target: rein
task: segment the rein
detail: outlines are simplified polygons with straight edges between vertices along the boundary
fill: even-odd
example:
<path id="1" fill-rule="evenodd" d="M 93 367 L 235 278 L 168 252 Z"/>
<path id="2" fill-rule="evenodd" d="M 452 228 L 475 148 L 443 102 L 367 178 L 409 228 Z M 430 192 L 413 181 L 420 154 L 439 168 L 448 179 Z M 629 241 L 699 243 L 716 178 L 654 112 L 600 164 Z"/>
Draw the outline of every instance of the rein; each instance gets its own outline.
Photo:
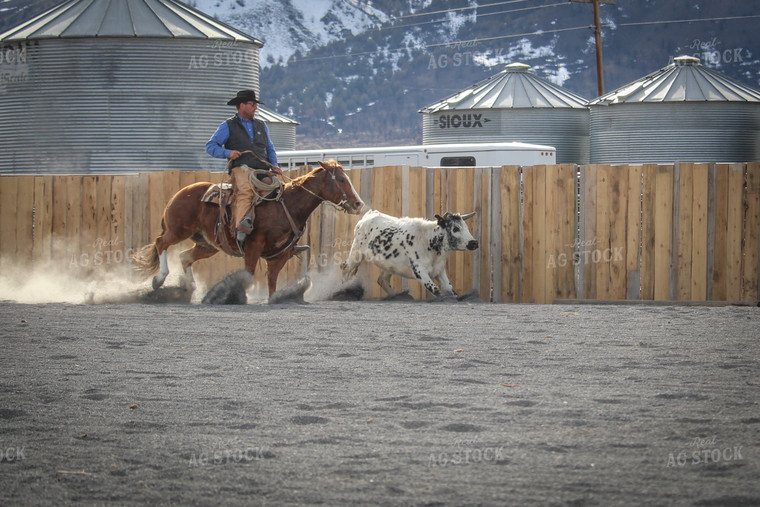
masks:
<path id="1" fill-rule="evenodd" d="M 326 203 L 332 206 L 337 210 L 343 209 L 345 211 L 344 205 L 349 201 L 348 197 L 344 190 L 337 184 L 334 168 L 332 172 L 328 171 L 333 181 L 340 191 L 342 195 L 343 199 L 337 204 L 317 194 L 304 186 L 300 183 L 293 182 L 292 185 L 300 188 L 306 191 L 306 192 L 319 199 L 324 203 Z"/>
<path id="2" fill-rule="evenodd" d="M 290 249 L 302 236 L 304 231 L 298 229 L 288 209 L 283 200 L 278 201 L 281 203 L 286 216 L 289 222 L 294 235 L 293 239 L 285 246 L 274 254 L 263 256 L 262 254 L 262 258 L 267 259 L 273 258 L 278 256 Z M 348 202 L 348 197 L 345 192 L 337 183 L 335 173 L 328 171 L 333 181 L 338 187 L 342 194 L 343 198 L 337 205 L 307 188 L 300 182 L 296 182 L 288 177 L 293 187 L 297 187 L 302 189 L 313 196 L 317 198 L 323 203 L 327 203 L 338 209 L 346 210 L 341 206 Z"/>
<path id="3" fill-rule="evenodd" d="M 275 177 L 275 183 L 267 184 L 257 178 L 258 175 L 263 173 L 269 175 L 271 171 L 263 169 L 252 169 L 249 178 L 257 198 L 268 201 L 278 201 L 282 205 L 284 212 L 294 234 L 292 240 L 281 249 L 275 253 L 261 257 L 265 259 L 270 259 L 278 256 L 290 249 L 304 235 L 304 230 L 299 230 L 282 198 L 284 194 L 284 186 L 280 180 Z M 338 185 L 334 167 L 332 171 L 325 169 L 331 177 L 333 182 L 338 188 L 341 193 L 343 198 L 340 202 L 336 204 L 322 196 L 305 187 L 301 182 L 297 182 L 283 173 L 279 174 L 290 182 L 292 186 L 300 188 L 318 199 L 323 203 L 327 203 L 339 210 L 347 211 L 345 207 L 349 200 L 345 191 Z M 247 150 L 240 153 L 248 153 L 254 156 L 258 160 L 272 168 L 276 167 L 267 161 L 262 159 L 250 150 Z M 266 196 L 274 190 L 278 191 L 274 197 L 267 199 Z M 230 159 L 225 168 L 229 174 L 231 161 Z M 256 190 L 260 190 L 264 192 L 263 196 L 259 194 Z"/>
<path id="4" fill-rule="evenodd" d="M 276 167 L 275 166 L 266 160 L 263 159 L 250 150 L 246 150 L 239 153 L 244 154 L 250 154 L 255 158 L 264 164 L 272 168 Z M 229 174 L 230 170 L 230 165 L 233 161 L 231 158 L 227 163 L 225 167 L 225 171 Z"/>
<path id="5" fill-rule="evenodd" d="M 299 230 L 296 225 L 285 203 L 281 200 L 280 202 L 294 234 L 293 239 L 281 249 L 275 253 L 270 255 L 261 256 L 266 260 L 276 257 L 280 255 L 290 249 L 304 234 L 304 230 Z"/>

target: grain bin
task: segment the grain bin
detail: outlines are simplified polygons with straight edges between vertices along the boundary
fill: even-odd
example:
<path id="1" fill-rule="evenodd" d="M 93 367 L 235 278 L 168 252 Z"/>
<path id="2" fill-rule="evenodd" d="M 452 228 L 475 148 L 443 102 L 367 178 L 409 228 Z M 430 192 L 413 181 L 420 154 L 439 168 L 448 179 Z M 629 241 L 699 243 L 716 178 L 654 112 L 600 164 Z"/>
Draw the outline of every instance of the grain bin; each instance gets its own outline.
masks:
<path id="1" fill-rule="evenodd" d="M 676 161 L 707 162 L 751 161 L 760 159 L 760 92 L 700 64 L 699 59 L 689 56 L 675 57 L 671 64 L 634 82 L 599 97 L 590 102 L 591 162 L 608 164 L 643 163 L 667 163 Z"/>
<path id="2" fill-rule="evenodd" d="M 106 173 L 135 171 L 221 169 L 225 162 L 206 155 L 204 145 L 219 124 L 235 111 L 225 103 L 241 88 L 259 89 L 259 52 L 262 42 L 176 0 L 69 0 L 0 36 L 1 53 L 13 56 L 0 63 L 0 173 Z"/>
<path id="3" fill-rule="evenodd" d="M 529 72 L 530 66 L 513 62 L 499 73 L 471 87 L 432 104 L 420 110 L 423 115 L 423 144 L 487 142 L 506 142 L 515 141 L 555 146 L 557 150 L 556 157 L 558 163 L 587 163 L 589 156 L 589 137 L 587 100 Z"/>
<path id="4" fill-rule="evenodd" d="M 277 152 L 294 150 L 296 145 L 296 126 L 300 124 L 292 119 L 269 110 L 264 106 L 259 106 L 256 113 L 256 117 L 266 122 L 272 142 L 275 147 Z"/>

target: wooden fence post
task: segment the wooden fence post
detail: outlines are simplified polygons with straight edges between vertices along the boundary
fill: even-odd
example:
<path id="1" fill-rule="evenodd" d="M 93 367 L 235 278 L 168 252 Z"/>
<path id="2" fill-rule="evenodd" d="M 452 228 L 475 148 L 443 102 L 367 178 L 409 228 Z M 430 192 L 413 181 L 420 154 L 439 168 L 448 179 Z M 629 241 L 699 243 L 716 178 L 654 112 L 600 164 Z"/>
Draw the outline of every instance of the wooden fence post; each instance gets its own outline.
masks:
<path id="1" fill-rule="evenodd" d="M 673 239 L 672 230 L 674 207 L 673 199 L 674 179 L 674 171 L 672 166 L 659 165 L 655 176 L 654 211 L 654 238 L 655 242 L 654 251 L 654 300 L 666 300 L 671 299 L 671 258 L 673 249 L 672 244 Z"/>
<path id="2" fill-rule="evenodd" d="M 626 288 L 626 300 L 641 300 L 641 253 L 642 231 L 642 190 L 643 166 L 628 166 L 628 207 L 626 221 Z"/>
<path id="3" fill-rule="evenodd" d="M 736 163 L 729 166 L 728 177 L 728 188 L 727 192 L 728 198 L 726 247 L 726 279 L 727 287 L 726 291 L 727 301 L 740 301 L 742 297 L 742 251 L 744 208 L 744 174 L 745 164 Z"/>
<path id="4" fill-rule="evenodd" d="M 760 193 L 760 162 L 751 162 L 746 165 L 746 203 L 744 219 L 745 231 L 745 238 L 742 258 L 744 263 L 742 269 L 743 301 L 756 301 L 760 300 L 758 289 L 760 285 Z"/>
<path id="5" fill-rule="evenodd" d="M 708 260 L 708 215 L 709 193 L 709 172 L 707 164 L 694 164 L 692 168 L 693 174 L 692 234 L 691 280 L 690 299 L 697 301 L 707 301 Z"/>
<path id="6" fill-rule="evenodd" d="M 655 300 L 655 266 L 656 242 L 655 228 L 656 206 L 656 183 L 658 168 L 656 164 L 645 164 L 642 169 L 641 209 L 640 272 L 640 299 L 645 300 Z"/>
<path id="7" fill-rule="evenodd" d="M 52 256 L 52 224 L 53 180 L 53 176 L 35 176 L 35 183 L 34 197 L 35 207 L 34 242 L 33 260 L 35 265 L 44 265 L 50 263 Z"/>

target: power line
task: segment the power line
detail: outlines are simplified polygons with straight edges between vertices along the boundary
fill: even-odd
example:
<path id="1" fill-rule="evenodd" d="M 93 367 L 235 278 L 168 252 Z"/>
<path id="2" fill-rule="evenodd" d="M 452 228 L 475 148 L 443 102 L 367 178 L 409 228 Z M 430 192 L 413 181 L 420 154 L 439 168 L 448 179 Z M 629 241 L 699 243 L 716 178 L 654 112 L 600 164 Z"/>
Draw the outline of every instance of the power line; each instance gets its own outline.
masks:
<path id="1" fill-rule="evenodd" d="M 526 2 L 530 0 L 507 0 L 509 1 L 498 2 L 487 4 L 470 6 L 436 11 L 416 13 L 394 17 L 393 16 L 392 21 L 414 17 L 423 16 L 468 10 L 503 5 Z"/>
<path id="2" fill-rule="evenodd" d="M 411 47 L 402 47 L 394 49 L 383 49 L 372 51 L 353 53 L 348 53 L 341 55 L 332 55 L 321 57 L 301 58 L 298 62 L 307 61 L 312 61 L 334 59 L 346 57 L 364 56 L 368 55 L 384 53 L 395 53 L 407 51 L 411 49 L 425 49 L 443 46 L 452 46 L 477 43 L 503 39 L 564 32 L 578 30 L 588 30 L 588 25 L 583 26 L 548 30 L 544 30 L 499 36 L 474 39 L 461 41 L 456 41 L 441 43 L 427 44 Z"/>
<path id="3" fill-rule="evenodd" d="M 371 51 L 355 53 L 348 53 L 340 55 L 332 55 L 321 57 L 300 58 L 298 62 L 327 60 L 348 57 L 362 56 L 385 53 L 396 53 L 408 51 L 411 49 L 425 49 L 446 46 L 453 46 L 478 43 L 512 38 L 525 37 L 589 29 L 588 25 L 582 26 L 547 30 L 543 30 L 498 36 L 420 45 L 412 47 L 401 47 L 394 49 L 382 49 Z M 611 23 L 601 25 L 612 28 L 619 27 L 640 26 L 661 24 L 715 21 L 724 21 L 760 18 L 760 14 L 755 15 L 731 16 L 708 18 L 701 18 L 677 20 L 665 20 L 641 22 L 619 23 L 615 24 Z"/>
<path id="4" fill-rule="evenodd" d="M 611 23 L 605 24 L 602 26 L 613 27 L 619 27 L 638 26 L 677 23 L 685 23 L 709 21 L 721 21 L 734 20 L 747 19 L 760 18 L 760 14 L 754 15 L 730 16 L 723 17 L 705 18 L 674 20 L 665 20 L 641 22 L 619 23 Z"/>
<path id="5" fill-rule="evenodd" d="M 460 41 L 424 45 L 423 48 L 437 47 L 442 46 L 454 45 L 471 44 L 481 42 L 511 38 L 523 37 L 555 33 L 578 30 L 582 29 L 587 30 L 589 26 L 585 25 L 584 26 L 547 30 L 539 30 L 532 32 L 527 32 L 523 33 L 506 35 Z"/>
<path id="6" fill-rule="evenodd" d="M 476 14 L 477 18 L 481 18 L 489 16 L 505 14 L 540 9 L 550 7 L 555 7 L 565 5 L 571 5 L 566 2 L 558 2 L 560 3 L 549 4 L 538 6 L 527 7 L 502 11 L 491 13 Z M 381 31 L 421 26 L 427 24 L 444 23 L 452 20 L 449 18 L 444 18 L 444 19 L 425 21 L 403 25 L 395 25 L 377 28 L 377 30 Z M 487 4 L 490 6 L 500 4 Z M 460 9 L 454 9 L 450 11 L 459 10 Z M 448 11 L 438 11 L 441 12 L 450 12 Z"/>
<path id="7" fill-rule="evenodd" d="M 524 11 L 539 9 L 543 8 L 570 5 L 568 2 L 559 2 L 552 4 L 548 4 L 540 6 L 528 7 L 524 8 L 501 11 L 492 13 L 478 14 L 477 16 L 478 18 L 483 17 L 503 14 Z"/>

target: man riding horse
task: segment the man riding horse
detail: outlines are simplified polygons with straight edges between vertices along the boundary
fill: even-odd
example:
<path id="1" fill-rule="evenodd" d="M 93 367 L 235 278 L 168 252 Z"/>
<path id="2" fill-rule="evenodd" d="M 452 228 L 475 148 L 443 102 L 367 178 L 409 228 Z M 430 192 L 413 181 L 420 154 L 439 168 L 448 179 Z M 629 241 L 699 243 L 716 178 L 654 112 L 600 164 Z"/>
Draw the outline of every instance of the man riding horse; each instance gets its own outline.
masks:
<path id="1" fill-rule="evenodd" d="M 236 106 L 237 114 L 223 122 L 217 129 L 206 145 L 206 152 L 216 158 L 229 159 L 228 169 L 234 189 L 232 208 L 232 223 L 235 227 L 236 237 L 241 249 L 246 236 L 252 232 L 255 214 L 254 197 L 256 192 L 250 180 L 253 169 L 262 169 L 277 174 L 283 173 L 277 165 L 277 157 L 265 122 L 254 117 L 259 103 L 254 90 L 240 90 L 234 98 L 227 102 L 227 105 Z M 265 181 L 270 177 L 264 176 Z"/>

